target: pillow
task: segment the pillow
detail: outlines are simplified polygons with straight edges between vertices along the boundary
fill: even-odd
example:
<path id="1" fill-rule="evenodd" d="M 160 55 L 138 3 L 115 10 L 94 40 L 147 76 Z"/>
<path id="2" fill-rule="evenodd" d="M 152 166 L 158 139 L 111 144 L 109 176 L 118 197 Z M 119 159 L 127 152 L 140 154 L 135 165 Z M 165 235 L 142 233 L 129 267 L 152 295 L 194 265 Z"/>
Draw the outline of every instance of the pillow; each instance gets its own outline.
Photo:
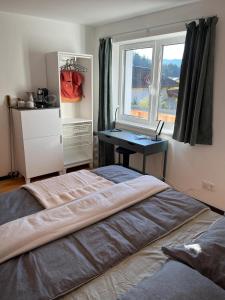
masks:
<path id="1" fill-rule="evenodd" d="M 124 294 L 119 297 L 119 300 L 138 300 L 136 299 L 145 300 L 191 300 L 225 300 L 225 291 L 206 277 L 201 275 L 200 273 L 187 266 L 182 263 L 174 261 L 169 261 L 163 266 L 161 270 L 155 273 L 151 276 L 145 278 L 136 285 L 134 285 Z"/>
<path id="2" fill-rule="evenodd" d="M 184 263 L 190 266 L 198 271 L 203 275 L 207 277 L 213 281 L 224 289 L 225 289 L 225 217 L 223 217 L 211 226 L 208 230 L 192 242 L 191 244 L 175 246 L 162 247 L 162 251 L 170 258 L 175 259 Z"/>

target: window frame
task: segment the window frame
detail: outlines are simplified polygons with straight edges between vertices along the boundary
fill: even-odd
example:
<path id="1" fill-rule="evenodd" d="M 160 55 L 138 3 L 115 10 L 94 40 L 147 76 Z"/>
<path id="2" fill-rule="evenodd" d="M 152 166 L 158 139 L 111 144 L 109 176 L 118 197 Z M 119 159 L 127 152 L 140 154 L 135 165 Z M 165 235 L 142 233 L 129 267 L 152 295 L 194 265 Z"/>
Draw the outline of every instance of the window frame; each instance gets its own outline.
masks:
<path id="1" fill-rule="evenodd" d="M 145 124 L 149 124 L 150 120 L 148 116 L 148 120 L 138 118 L 134 116 L 128 115 L 124 113 L 125 99 L 125 55 L 126 51 L 145 48 L 152 48 L 152 63 L 153 65 L 155 54 L 155 43 L 152 41 L 148 41 L 146 42 L 127 44 L 122 45 L 119 47 L 120 63 L 120 71 L 121 77 L 119 104 L 120 109 L 119 112 L 119 120 L 122 120 L 134 123 Z M 152 83 L 154 80 L 153 75 L 154 77 L 153 71 L 153 67 L 151 71 L 152 79 Z M 150 115 L 150 105 L 149 108 L 148 115 L 149 117 Z"/>
<path id="2" fill-rule="evenodd" d="M 118 122 L 129 124 L 140 127 L 155 128 L 157 118 L 159 101 L 161 74 L 163 58 L 163 46 L 167 46 L 171 45 L 184 43 L 185 41 L 186 31 L 175 33 L 173 35 L 169 34 L 138 40 L 129 41 L 120 43 L 118 46 L 119 64 L 118 68 L 119 72 L 119 82 L 118 86 L 119 98 L 119 111 Z M 125 96 L 125 54 L 127 50 L 143 49 L 141 48 L 153 48 L 151 78 L 152 78 L 151 87 L 151 94 L 149 94 L 150 99 L 149 100 L 150 106 L 149 104 L 148 119 L 146 120 L 133 116 L 124 114 Z M 167 131 L 172 132 L 174 125 L 174 123 L 165 122 L 164 129 Z"/>

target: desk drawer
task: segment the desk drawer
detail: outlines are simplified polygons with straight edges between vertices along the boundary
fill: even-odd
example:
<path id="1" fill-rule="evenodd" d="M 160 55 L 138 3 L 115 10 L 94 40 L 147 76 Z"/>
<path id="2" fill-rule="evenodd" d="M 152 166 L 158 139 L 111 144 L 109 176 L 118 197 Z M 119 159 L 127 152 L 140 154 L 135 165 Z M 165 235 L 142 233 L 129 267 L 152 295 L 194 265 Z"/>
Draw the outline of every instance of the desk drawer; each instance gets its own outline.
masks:
<path id="1" fill-rule="evenodd" d="M 123 147 L 129 150 L 136 152 L 144 153 L 144 151 L 145 151 L 143 146 L 130 142 L 126 141 L 113 137 L 106 135 L 99 135 L 99 140 L 105 141 L 105 142 L 119 146 Z"/>
<path id="2" fill-rule="evenodd" d="M 137 143 L 121 138 L 121 139 L 117 137 L 109 135 L 106 133 L 101 134 L 101 133 L 97 136 L 99 136 L 99 140 L 105 141 L 105 142 L 119 146 L 120 146 L 132 151 L 142 153 L 148 155 L 166 151 L 168 147 L 168 141 L 161 140 L 159 141 L 155 141 L 147 140 L 147 143 L 139 143 L 137 138 Z"/>

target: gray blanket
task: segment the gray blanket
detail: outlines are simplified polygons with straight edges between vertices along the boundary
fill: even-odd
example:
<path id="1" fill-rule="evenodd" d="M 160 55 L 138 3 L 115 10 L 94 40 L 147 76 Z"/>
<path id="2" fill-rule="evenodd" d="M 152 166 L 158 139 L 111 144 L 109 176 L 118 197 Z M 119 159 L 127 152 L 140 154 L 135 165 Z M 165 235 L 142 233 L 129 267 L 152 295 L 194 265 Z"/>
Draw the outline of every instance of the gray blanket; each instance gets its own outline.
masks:
<path id="1" fill-rule="evenodd" d="M 130 289 L 126 294 L 121 296 L 118 300 L 138 300 L 136 299 L 145 300 L 225 300 L 225 291 L 218 286 L 207 278 L 203 276 L 198 272 L 187 266 L 179 262 L 171 261 L 166 263 L 163 268 L 152 276 L 144 279 L 134 288 Z"/>
<path id="2" fill-rule="evenodd" d="M 6 262 L 0 265 L 0 288 L 2 300 L 25 299 L 54 299 L 84 284 L 90 280 L 102 274 L 111 267 L 114 266 L 130 255 L 136 252 L 148 244 L 161 237 L 181 225 L 206 208 L 204 204 L 171 189 L 160 193 L 112 216 L 100 222 L 65 237 L 52 242 Z M 116 173 L 119 173 L 119 168 L 113 168 L 113 174 L 117 179 Z M 131 176 L 140 176 L 135 171 Z M 107 173 L 106 168 L 101 171 Z M 33 208 L 39 210 L 39 207 Z"/>
<path id="3" fill-rule="evenodd" d="M 34 197 L 29 192 L 24 189 L 19 189 L 14 191 L 6 193 L 0 194 L 0 225 L 31 214 L 38 212 L 44 209 Z"/>

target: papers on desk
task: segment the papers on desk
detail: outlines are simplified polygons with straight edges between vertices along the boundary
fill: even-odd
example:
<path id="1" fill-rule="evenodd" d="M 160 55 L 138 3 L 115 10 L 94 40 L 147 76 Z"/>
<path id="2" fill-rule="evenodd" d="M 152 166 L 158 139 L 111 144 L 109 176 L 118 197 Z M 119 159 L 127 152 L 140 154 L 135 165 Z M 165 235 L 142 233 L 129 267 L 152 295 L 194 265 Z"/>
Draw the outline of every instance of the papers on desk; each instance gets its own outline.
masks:
<path id="1" fill-rule="evenodd" d="M 145 139 L 149 140 L 147 139 L 151 139 L 151 137 L 149 136 L 143 135 L 139 134 L 141 135 L 137 135 L 136 134 L 135 139 L 140 140 Z"/>

